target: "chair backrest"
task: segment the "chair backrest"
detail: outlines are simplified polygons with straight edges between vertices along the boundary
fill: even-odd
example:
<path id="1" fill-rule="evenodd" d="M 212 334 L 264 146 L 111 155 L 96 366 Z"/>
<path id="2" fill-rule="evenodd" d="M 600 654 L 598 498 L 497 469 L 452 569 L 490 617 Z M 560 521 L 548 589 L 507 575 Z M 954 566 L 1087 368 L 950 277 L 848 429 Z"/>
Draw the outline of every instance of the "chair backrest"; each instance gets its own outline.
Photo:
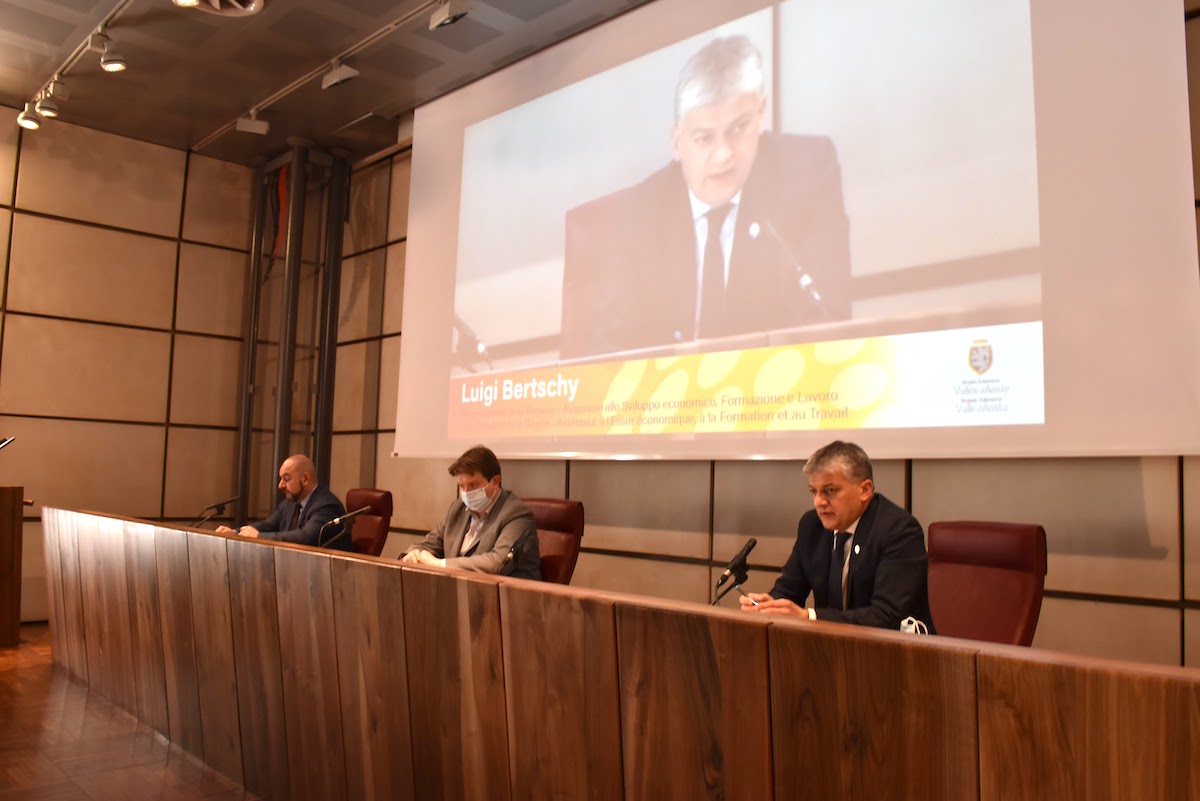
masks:
<path id="1" fill-rule="evenodd" d="M 536 522 L 540 555 L 540 566 L 543 581 L 565 584 L 569 584 L 578 559 L 584 528 L 584 509 L 581 501 L 558 498 L 523 498 L 524 502 L 533 512 Z"/>
<path id="2" fill-rule="evenodd" d="M 392 495 L 390 491 L 373 488 L 357 488 L 348 490 L 346 498 L 346 510 L 350 512 L 368 505 L 371 511 L 358 516 L 351 521 L 352 529 L 350 534 L 355 552 L 377 556 L 381 553 L 387 538 L 393 509 Z"/>
<path id="3" fill-rule="evenodd" d="M 1040 612 L 1047 566 L 1046 534 L 1042 525 L 975 521 L 945 521 L 932 523 L 928 526 L 928 590 L 931 612 L 938 634 L 984 641 L 1028 646 L 1032 642 Z"/>

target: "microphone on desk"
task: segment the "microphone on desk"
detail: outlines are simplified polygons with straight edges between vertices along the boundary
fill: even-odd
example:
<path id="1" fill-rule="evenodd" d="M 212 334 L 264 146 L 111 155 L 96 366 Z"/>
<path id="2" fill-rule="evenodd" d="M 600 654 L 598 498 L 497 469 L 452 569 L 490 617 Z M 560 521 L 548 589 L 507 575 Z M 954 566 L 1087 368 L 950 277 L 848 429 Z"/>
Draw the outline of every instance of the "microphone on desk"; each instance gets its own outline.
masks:
<path id="1" fill-rule="evenodd" d="M 215 516 L 224 513 L 226 505 L 233 503 L 239 500 L 241 496 L 235 496 L 229 499 L 215 503 L 202 509 L 199 515 L 189 525 L 192 527 L 199 527 Z"/>
<path id="2" fill-rule="evenodd" d="M 323 525 L 318 533 L 318 539 L 317 547 L 326 547 L 337 541 L 351 531 L 351 527 L 343 525 L 341 531 L 329 540 L 321 543 L 321 535 L 326 528 L 336 525 L 341 525 L 346 521 L 350 520 L 359 515 L 371 511 L 371 506 L 364 506 L 362 508 L 346 513 L 327 522 Z"/>
<path id="3" fill-rule="evenodd" d="M 505 556 L 498 572 L 501 575 L 511 575 L 512 571 L 516 569 L 515 559 L 517 554 L 528 539 L 532 536 L 536 536 L 536 528 L 525 532 L 514 542 Z"/>
<path id="4" fill-rule="evenodd" d="M 725 570 L 717 580 L 715 588 L 719 589 L 731 578 L 741 573 L 745 572 L 747 565 L 747 559 L 749 554 L 756 545 L 756 538 L 750 538 L 739 552 L 732 559 Z"/>

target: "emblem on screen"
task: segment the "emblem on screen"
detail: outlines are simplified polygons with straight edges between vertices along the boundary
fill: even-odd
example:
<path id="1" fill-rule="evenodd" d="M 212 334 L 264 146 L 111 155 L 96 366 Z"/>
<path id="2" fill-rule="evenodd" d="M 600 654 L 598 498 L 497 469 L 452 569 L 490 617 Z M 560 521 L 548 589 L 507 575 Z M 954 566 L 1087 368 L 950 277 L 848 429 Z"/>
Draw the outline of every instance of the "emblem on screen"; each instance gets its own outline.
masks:
<path id="1" fill-rule="evenodd" d="M 981 375 L 987 372 L 993 364 L 993 353 L 992 346 L 984 339 L 974 340 L 970 348 L 968 355 L 970 368 L 977 374 Z"/>

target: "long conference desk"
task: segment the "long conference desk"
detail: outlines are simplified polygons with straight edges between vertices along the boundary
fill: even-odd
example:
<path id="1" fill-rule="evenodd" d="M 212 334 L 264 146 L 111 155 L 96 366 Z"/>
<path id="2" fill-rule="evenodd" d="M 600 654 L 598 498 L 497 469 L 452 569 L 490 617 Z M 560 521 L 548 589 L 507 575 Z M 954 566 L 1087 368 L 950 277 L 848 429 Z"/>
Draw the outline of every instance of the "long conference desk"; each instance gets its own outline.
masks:
<path id="1" fill-rule="evenodd" d="M 658 801 L 801 799 L 1200 799 L 1200 671 L 1109 661 L 945 638 L 761 617 L 705 606 L 405 565 L 389 560 L 251 540 L 113 516 L 48 508 L 43 511 L 54 659 L 75 676 L 223 774 L 267 799 L 480 799 L 620 799 Z"/>

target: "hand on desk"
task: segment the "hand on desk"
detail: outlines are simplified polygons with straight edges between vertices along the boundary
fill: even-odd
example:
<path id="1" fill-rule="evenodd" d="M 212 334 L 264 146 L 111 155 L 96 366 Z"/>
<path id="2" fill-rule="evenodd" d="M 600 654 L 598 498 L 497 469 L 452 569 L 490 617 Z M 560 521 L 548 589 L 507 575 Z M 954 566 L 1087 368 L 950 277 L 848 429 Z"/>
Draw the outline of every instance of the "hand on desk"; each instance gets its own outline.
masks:
<path id="1" fill-rule="evenodd" d="M 437 567 L 445 567 L 446 561 L 444 558 L 438 558 L 431 553 L 422 549 L 418 549 L 404 554 L 401 558 L 401 562 L 420 564 Z"/>
<path id="2" fill-rule="evenodd" d="M 786 599 L 776 599 L 765 593 L 750 593 L 739 598 L 739 602 L 743 611 L 748 611 L 771 614 L 784 614 L 809 619 L 808 609 L 799 606 L 790 600 Z"/>
<path id="3" fill-rule="evenodd" d="M 251 526 L 243 526 L 240 530 L 236 530 L 224 525 L 220 525 L 215 529 L 215 533 L 227 535 L 235 535 L 254 538 L 259 537 L 259 531 Z"/>

